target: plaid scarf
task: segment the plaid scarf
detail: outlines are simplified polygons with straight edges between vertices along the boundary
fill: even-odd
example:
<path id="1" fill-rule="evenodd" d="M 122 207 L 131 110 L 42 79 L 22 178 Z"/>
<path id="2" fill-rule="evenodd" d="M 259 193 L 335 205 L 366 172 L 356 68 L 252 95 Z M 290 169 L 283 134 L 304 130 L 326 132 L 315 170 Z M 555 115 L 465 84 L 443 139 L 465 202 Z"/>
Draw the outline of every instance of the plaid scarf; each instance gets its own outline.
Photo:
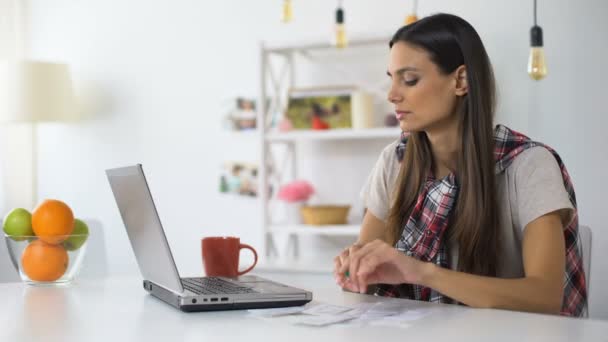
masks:
<path id="1" fill-rule="evenodd" d="M 432 175 L 428 177 L 419 194 L 413 210 L 405 225 L 402 235 L 395 246 L 400 251 L 419 260 L 435 263 L 441 267 L 449 268 L 449 254 L 444 240 L 445 232 L 449 225 L 450 212 L 454 208 L 458 192 L 458 187 L 454 173 L 441 180 L 436 180 Z M 580 249 L 578 243 L 578 217 L 575 194 L 570 177 L 561 159 L 555 151 L 546 145 L 531 140 L 526 136 L 499 124 L 494 131 L 495 147 L 494 155 L 496 160 L 495 173 L 500 175 L 522 151 L 535 146 L 543 146 L 553 154 L 561 170 L 563 181 L 571 202 L 575 209 L 572 221 L 564 230 L 566 249 L 566 262 L 564 284 L 564 296 L 561 311 L 561 315 L 580 316 L 585 313 L 587 298 L 585 279 Z M 402 297 L 425 301 L 451 303 L 451 299 L 432 289 L 417 285 L 404 284 L 400 285 L 390 285 L 382 284 L 377 286 L 375 295 L 394 297 Z M 401 141 L 396 150 L 399 161 L 403 159 L 407 138 L 407 134 L 402 134 Z"/>

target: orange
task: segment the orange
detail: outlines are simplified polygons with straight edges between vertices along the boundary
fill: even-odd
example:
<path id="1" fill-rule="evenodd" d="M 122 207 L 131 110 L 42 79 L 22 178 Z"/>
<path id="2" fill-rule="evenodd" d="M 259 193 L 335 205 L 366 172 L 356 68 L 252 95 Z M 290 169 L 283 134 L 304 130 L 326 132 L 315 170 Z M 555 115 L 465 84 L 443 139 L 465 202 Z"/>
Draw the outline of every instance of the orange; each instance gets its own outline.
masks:
<path id="1" fill-rule="evenodd" d="M 21 259 L 23 272 L 32 280 L 37 281 L 44 281 L 46 282 L 58 280 L 64 274 L 67 269 L 69 261 L 67 251 L 60 245 L 56 245 L 48 244 L 41 240 L 37 240 L 30 243 L 25 249 Z"/>
<path id="2" fill-rule="evenodd" d="M 51 244 L 59 244 L 71 234 L 74 228 L 74 216 L 72 211 L 68 205 L 59 200 L 47 199 L 40 204 L 32 213 L 32 227 L 34 232 L 39 238 L 39 239 Z"/>

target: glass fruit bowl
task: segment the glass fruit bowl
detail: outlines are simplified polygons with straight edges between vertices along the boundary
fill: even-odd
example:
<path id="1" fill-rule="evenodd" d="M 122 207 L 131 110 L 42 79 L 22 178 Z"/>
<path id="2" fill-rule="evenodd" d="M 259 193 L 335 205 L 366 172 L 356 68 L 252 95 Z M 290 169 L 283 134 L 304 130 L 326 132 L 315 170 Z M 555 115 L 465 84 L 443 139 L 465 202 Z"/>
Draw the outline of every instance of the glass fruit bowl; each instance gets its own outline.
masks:
<path id="1" fill-rule="evenodd" d="M 89 234 L 80 234 L 45 236 L 20 236 L 4 234 L 7 247 L 11 260 L 23 281 L 28 284 L 33 285 L 66 285 L 72 282 L 80 269 L 86 250 Z"/>

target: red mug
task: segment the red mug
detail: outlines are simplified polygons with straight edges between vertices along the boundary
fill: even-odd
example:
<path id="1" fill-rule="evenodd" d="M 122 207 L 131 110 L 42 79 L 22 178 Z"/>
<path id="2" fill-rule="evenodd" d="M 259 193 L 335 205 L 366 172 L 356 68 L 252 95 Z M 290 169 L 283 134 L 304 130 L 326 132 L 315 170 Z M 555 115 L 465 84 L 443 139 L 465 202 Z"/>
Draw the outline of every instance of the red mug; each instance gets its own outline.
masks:
<path id="1" fill-rule="evenodd" d="M 243 275 L 253 269 L 257 263 L 258 258 L 256 250 L 252 247 L 246 244 L 241 244 L 239 237 L 206 237 L 201 240 L 202 256 L 205 272 L 207 276 L 212 276 L 235 277 Z M 252 250 L 254 257 L 254 263 L 250 267 L 243 271 L 238 271 L 240 251 L 242 248 Z"/>

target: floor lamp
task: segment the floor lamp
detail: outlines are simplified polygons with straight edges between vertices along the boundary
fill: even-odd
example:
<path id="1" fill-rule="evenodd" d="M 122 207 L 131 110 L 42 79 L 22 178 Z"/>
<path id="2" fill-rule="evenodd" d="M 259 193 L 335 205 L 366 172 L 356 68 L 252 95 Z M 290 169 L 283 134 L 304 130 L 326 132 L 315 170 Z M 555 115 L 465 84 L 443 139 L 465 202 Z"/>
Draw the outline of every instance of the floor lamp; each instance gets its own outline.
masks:
<path id="1" fill-rule="evenodd" d="M 25 123 L 31 126 L 31 185 L 30 210 L 37 204 L 38 180 L 38 153 L 37 124 L 41 122 L 74 120 L 76 116 L 75 98 L 67 65 L 63 64 L 25 60 L 0 61 L 0 123 L 4 124 L 15 123 Z M 9 146 L 10 149 L 20 149 L 24 146 Z"/>

